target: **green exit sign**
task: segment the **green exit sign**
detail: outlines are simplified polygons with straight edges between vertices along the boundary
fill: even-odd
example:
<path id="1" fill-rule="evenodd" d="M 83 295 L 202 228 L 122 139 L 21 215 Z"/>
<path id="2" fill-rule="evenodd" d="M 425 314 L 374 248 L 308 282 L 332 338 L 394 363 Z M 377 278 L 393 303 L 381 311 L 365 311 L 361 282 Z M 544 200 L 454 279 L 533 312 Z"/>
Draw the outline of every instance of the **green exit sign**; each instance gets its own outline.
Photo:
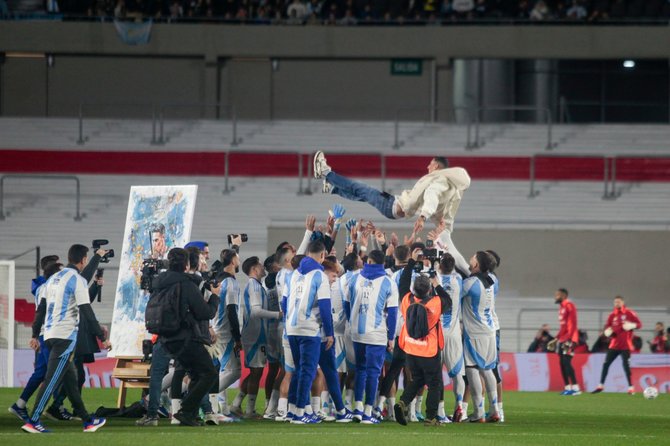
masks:
<path id="1" fill-rule="evenodd" d="M 412 76 L 421 76 L 422 72 L 422 59 L 391 59 L 391 75 Z"/>

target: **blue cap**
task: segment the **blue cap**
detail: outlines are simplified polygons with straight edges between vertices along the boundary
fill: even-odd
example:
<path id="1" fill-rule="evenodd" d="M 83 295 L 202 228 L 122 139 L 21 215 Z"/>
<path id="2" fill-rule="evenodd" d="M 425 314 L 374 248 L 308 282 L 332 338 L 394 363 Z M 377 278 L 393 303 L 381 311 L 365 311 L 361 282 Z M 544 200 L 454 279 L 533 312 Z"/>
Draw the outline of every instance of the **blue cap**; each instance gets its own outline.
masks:
<path id="1" fill-rule="evenodd" d="M 208 246 L 208 243 L 203 241 L 191 241 L 184 246 L 185 249 L 191 247 L 196 247 L 200 250 L 203 251 L 206 246 Z"/>

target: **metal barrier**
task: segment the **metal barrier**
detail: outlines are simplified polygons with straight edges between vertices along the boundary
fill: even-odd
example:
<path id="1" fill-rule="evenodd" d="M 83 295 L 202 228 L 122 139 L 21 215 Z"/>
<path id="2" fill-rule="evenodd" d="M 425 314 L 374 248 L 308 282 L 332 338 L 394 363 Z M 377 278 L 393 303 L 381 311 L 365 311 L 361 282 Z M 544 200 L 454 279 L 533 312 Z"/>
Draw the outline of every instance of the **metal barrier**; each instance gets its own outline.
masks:
<path id="1" fill-rule="evenodd" d="M 89 141 L 89 137 L 84 134 L 84 107 L 96 105 L 113 106 L 115 105 L 127 107 L 136 106 L 151 108 L 151 119 L 152 123 L 151 140 L 151 145 L 164 145 L 169 141 L 165 136 L 164 125 L 166 110 L 173 108 L 196 107 L 216 107 L 218 116 L 220 108 L 224 108 L 230 111 L 232 123 L 232 139 L 230 145 L 235 148 L 243 141 L 242 138 L 238 138 L 237 120 L 236 107 L 219 103 L 196 102 L 194 103 L 140 103 L 118 104 L 111 104 L 80 102 L 78 109 L 78 136 L 76 142 L 79 145 L 83 145 Z"/>
<path id="2" fill-rule="evenodd" d="M 481 112 L 492 111 L 540 111 L 545 112 L 547 124 L 547 143 L 545 147 L 546 150 L 550 150 L 556 147 L 558 143 L 554 143 L 552 135 L 553 123 L 551 108 L 536 107 L 532 106 L 494 106 L 486 107 L 475 108 L 475 138 L 473 148 L 479 148 L 483 146 L 485 142 L 480 140 L 480 121 L 479 117 Z"/>
<path id="3" fill-rule="evenodd" d="M 0 176 L 0 220 L 5 220 L 9 214 L 5 214 L 4 209 L 4 180 L 10 178 L 18 178 L 23 179 L 28 178 L 45 180 L 43 179 L 68 180 L 73 180 L 76 184 L 76 214 L 74 218 L 75 221 L 81 221 L 87 214 L 80 214 L 80 182 L 79 178 L 75 176 L 55 175 L 32 175 L 10 174 Z"/>
<path id="4" fill-rule="evenodd" d="M 534 154 L 530 159 L 529 191 L 528 198 L 532 199 L 536 197 L 540 194 L 540 190 L 536 190 L 536 160 L 538 157 L 549 158 L 602 158 L 604 167 L 603 170 L 603 175 L 604 193 L 602 197 L 604 200 L 615 199 L 619 196 L 612 185 L 612 191 L 610 191 L 610 171 L 615 172 L 615 168 L 612 169 L 608 168 L 609 164 L 614 164 L 610 158 L 604 155 L 565 154 L 549 154 L 542 153 L 538 154 Z"/>
<path id="5" fill-rule="evenodd" d="M 465 149 L 470 150 L 477 147 L 471 143 L 471 127 L 473 122 L 478 120 L 477 115 L 473 118 L 472 109 L 468 107 L 457 106 L 453 107 L 430 107 L 426 108 L 418 107 L 413 107 L 401 108 L 396 110 L 396 117 L 394 123 L 394 142 L 392 146 L 393 149 L 397 150 L 404 145 L 404 141 L 399 140 L 400 115 L 403 111 L 423 111 L 427 110 L 430 114 L 430 123 L 435 122 L 435 118 L 434 113 L 440 111 L 451 111 L 455 112 L 462 111 L 466 112 L 468 118 L 466 124 L 467 133 Z"/>
<path id="6" fill-rule="evenodd" d="M 297 155 L 298 180 L 298 186 L 297 195 L 312 195 L 312 189 L 313 167 L 312 160 L 314 152 L 279 152 L 284 154 L 288 153 Z M 230 185 L 230 153 L 242 153 L 247 154 L 252 153 L 240 150 L 229 150 L 224 152 L 224 188 L 222 192 L 225 196 L 234 191 L 234 187 Z M 371 155 L 378 156 L 380 160 L 380 172 L 381 188 L 383 192 L 386 187 L 386 155 L 382 153 L 368 152 L 357 152 L 356 155 Z M 304 161 L 304 157 L 308 157 L 306 175 L 304 174 L 305 170 Z M 264 151 L 270 153 L 277 154 L 277 152 L 271 151 Z M 305 175 L 307 184 L 305 185 Z M 258 150 L 253 153 L 259 153 Z"/>

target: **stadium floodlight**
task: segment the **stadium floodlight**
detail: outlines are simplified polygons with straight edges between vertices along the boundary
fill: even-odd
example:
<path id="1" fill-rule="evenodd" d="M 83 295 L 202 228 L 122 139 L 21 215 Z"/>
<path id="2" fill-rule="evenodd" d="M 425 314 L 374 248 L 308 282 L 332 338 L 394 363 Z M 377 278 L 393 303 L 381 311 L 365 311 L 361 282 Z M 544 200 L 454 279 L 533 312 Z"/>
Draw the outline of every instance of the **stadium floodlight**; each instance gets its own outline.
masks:
<path id="1" fill-rule="evenodd" d="M 15 261 L 0 261 L 0 387 L 13 387 L 14 369 L 13 365 L 14 359 L 14 329 L 15 323 L 14 319 L 15 279 Z"/>
<path id="2" fill-rule="evenodd" d="M 623 63 L 623 67 L 629 69 L 635 68 L 636 64 L 634 60 L 624 60 Z"/>

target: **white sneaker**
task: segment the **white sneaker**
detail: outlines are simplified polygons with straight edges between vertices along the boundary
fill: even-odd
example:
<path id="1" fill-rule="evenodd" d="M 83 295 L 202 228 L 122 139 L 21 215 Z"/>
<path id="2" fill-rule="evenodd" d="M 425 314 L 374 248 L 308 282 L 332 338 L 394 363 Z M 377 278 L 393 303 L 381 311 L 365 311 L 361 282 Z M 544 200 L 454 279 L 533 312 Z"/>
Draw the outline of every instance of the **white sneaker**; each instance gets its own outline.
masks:
<path id="1" fill-rule="evenodd" d="M 180 421 L 173 417 L 172 418 L 170 422 L 171 425 L 180 425 Z"/>
<path id="2" fill-rule="evenodd" d="M 335 421 L 335 417 L 326 414 L 322 411 L 318 411 L 316 414 L 322 421 L 327 422 L 333 422 Z"/>
<path id="3" fill-rule="evenodd" d="M 209 412 L 211 413 L 206 413 L 204 417 L 204 421 L 206 425 L 219 425 L 218 415 L 213 413 Z"/>
<path id="4" fill-rule="evenodd" d="M 503 409 L 499 409 L 498 412 L 500 419 L 499 423 L 504 423 L 505 418 L 504 417 L 504 413 Z"/>
<path id="5" fill-rule="evenodd" d="M 417 419 L 416 413 L 411 413 L 410 416 L 410 420 L 408 421 L 413 422 L 419 422 L 418 417 Z"/>
<path id="6" fill-rule="evenodd" d="M 276 417 L 273 419 L 277 422 L 284 422 L 291 421 L 286 417 L 286 413 L 284 412 L 278 411 Z"/>
<path id="7" fill-rule="evenodd" d="M 325 194 L 331 194 L 332 192 L 332 185 L 329 183 L 324 179 L 323 181 L 322 188 L 322 193 Z"/>
<path id="8" fill-rule="evenodd" d="M 273 420 L 277 417 L 277 413 L 276 411 L 272 411 L 270 412 L 266 411 L 263 415 L 263 418 L 269 420 Z"/>
<path id="9" fill-rule="evenodd" d="M 325 156 L 322 151 L 317 151 L 314 156 L 313 163 L 313 174 L 316 179 L 321 179 L 325 177 L 331 170 L 330 166 L 327 164 Z"/>
<path id="10" fill-rule="evenodd" d="M 217 417 L 219 423 L 232 423 L 236 421 L 235 418 L 233 418 L 223 414 L 218 414 Z"/>

